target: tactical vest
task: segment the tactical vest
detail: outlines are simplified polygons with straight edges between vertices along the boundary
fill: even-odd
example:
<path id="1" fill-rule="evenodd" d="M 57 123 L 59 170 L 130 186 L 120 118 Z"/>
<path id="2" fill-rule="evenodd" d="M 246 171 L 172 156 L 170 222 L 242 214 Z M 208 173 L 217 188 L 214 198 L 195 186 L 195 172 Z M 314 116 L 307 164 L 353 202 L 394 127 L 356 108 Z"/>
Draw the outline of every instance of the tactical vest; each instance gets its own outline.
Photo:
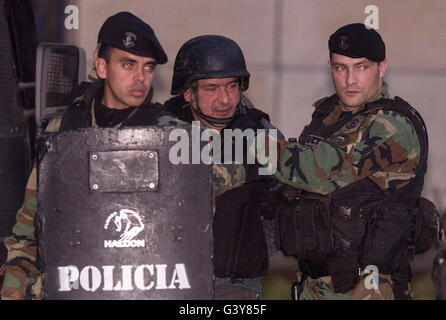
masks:
<path id="1" fill-rule="evenodd" d="M 346 144 L 346 136 L 333 136 L 345 126 L 355 130 L 361 126 L 354 122 L 357 117 L 380 109 L 396 112 L 406 117 L 412 124 L 420 141 L 421 151 L 421 158 L 417 168 L 415 178 L 407 185 L 395 191 L 390 185 L 390 192 L 384 192 L 371 180 L 366 178 L 339 189 L 326 196 L 302 192 L 292 209 L 288 208 L 279 216 L 279 227 L 285 226 L 284 230 L 279 230 L 282 250 L 288 255 L 292 255 L 299 259 L 299 268 L 304 275 L 314 278 L 331 275 L 335 292 L 344 293 L 353 288 L 359 280 L 359 271 L 364 269 L 369 265 L 376 265 L 381 274 L 391 274 L 395 285 L 407 286 L 411 278 L 410 265 L 416 250 L 415 243 L 417 218 L 421 200 L 425 206 L 428 200 L 420 198 L 427 165 L 428 141 L 426 128 L 420 115 L 406 102 L 397 96 L 395 100 L 382 99 L 366 104 L 365 108 L 357 113 L 344 116 L 332 126 L 324 125 L 323 120 L 339 102 L 338 97 L 333 95 L 321 103 L 313 114 L 312 121 L 304 130 L 299 139 L 300 144 L 315 145 L 322 141 L 337 146 Z M 399 296 L 397 289 L 395 293 L 397 298 L 403 299 L 408 297 Z M 294 227 L 295 236 L 288 236 Z M 417 251 L 426 250 L 422 248 Z"/>

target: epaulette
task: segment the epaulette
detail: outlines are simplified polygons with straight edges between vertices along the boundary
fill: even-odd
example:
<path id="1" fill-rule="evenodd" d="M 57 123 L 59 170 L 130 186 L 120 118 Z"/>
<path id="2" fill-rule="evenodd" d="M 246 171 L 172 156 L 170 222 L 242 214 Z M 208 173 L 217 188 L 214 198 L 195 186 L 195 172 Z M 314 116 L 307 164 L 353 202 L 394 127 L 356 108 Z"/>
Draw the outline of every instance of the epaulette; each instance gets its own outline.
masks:
<path id="1" fill-rule="evenodd" d="M 324 97 L 320 99 L 313 103 L 313 107 L 314 106 L 316 110 L 315 111 L 320 114 L 327 114 L 327 115 L 331 113 L 339 102 L 339 98 L 336 94 L 332 94 L 334 95 Z"/>

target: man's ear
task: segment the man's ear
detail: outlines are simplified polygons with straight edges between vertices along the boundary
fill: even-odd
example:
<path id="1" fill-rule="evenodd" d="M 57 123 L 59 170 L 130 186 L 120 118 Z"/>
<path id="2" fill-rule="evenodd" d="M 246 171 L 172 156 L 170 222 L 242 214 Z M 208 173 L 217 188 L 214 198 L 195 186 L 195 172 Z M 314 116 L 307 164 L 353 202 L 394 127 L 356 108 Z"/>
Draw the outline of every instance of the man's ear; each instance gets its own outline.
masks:
<path id="1" fill-rule="evenodd" d="M 183 93 L 185 94 L 183 94 L 185 101 L 190 103 L 192 99 L 192 89 L 190 87 Z"/>
<path id="2" fill-rule="evenodd" d="M 379 75 L 381 79 L 383 78 L 386 72 L 387 64 L 387 60 L 384 60 L 378 63 L 380 64 L 378 65 L 379 69 Z"/>
<path id="3" fill-rule="evenodd" d="M 95 63 L 96 71 L 99 78 L 104 79 L 106 78 L 107 74 L 107 67 L 106 69 L 107 64 L 106 60 L 102 58 L 96 56 L 94 63 Z"/>
<path id="4" fill-rule="evenodd" d="M 332 62 L 330 58 L 328 61 L 328 67 L 330 75 L 333 76 Z"/>

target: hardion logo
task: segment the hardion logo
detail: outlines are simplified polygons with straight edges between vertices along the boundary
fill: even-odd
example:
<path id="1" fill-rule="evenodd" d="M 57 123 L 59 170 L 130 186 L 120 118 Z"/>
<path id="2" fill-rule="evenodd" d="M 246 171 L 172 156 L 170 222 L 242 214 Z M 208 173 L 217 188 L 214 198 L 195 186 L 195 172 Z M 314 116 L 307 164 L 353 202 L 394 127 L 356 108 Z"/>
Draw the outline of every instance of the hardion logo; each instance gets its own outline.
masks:
<path id="1" fill-rule="evenodd" d="M 118 212 L 114 212 L 107 217 L 104 227 L 105 230 L 113 229 L 113 225 L 115 232 L 119 233 L 119 239 L 104 240 L 104 248 L 118 248 L 141 247 L 145 247 L 145 240 L 141 239 L 135 239 L 136 236 L 141 233 L 144 229 L 144 224 L 139 214 L 133 210 L 127 209 L 122 209 Z"/>

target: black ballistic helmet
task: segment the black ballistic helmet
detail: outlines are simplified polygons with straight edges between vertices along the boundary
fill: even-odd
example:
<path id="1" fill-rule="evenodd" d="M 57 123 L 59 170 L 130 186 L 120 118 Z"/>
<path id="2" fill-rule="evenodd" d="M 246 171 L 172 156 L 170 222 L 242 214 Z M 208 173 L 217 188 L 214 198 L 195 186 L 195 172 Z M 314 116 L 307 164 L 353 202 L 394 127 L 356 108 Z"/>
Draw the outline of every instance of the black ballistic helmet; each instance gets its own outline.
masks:
<path id="1" fill-rule="evenodd" d="M 240 77 L 240 88 L 242 92 L 248 89 L 250 73 L 247 70 L 245 60 L 242 52 L 239 46 L 232 40 L 226 37 L 217 35 L 204 35 L 192 39 L 183 44 L 178 53 L 175 60 L 171 93 L 173 95 L 178 95 L 183 93 L 188 89 L 192 82 L 199 79 L 216 78 L 223 78 Z"/>

